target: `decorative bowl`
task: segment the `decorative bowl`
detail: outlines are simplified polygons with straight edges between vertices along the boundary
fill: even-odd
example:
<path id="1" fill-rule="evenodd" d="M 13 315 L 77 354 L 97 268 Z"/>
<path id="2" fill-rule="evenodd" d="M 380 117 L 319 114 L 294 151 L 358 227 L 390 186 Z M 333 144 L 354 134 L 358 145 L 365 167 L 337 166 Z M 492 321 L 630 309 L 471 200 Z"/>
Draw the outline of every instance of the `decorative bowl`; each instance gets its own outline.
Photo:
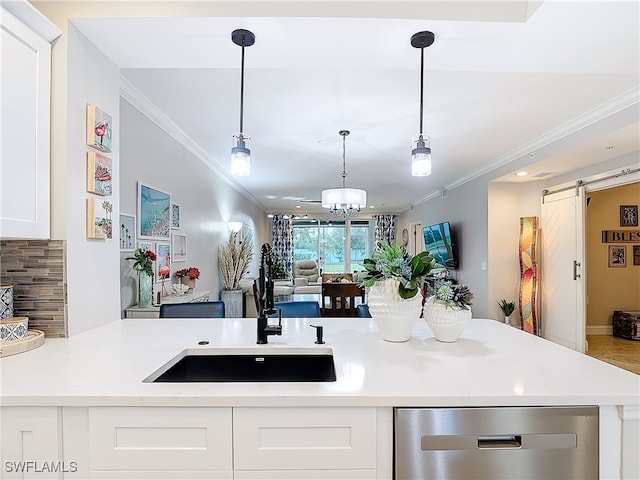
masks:
<path id="1" fill-rule="evenodd" d="M 180 284 L 172 284 L 171 288 L 173 293 L 177 295 L 183 295 L 189 290 L 189 286 L 188 285 Z"/>

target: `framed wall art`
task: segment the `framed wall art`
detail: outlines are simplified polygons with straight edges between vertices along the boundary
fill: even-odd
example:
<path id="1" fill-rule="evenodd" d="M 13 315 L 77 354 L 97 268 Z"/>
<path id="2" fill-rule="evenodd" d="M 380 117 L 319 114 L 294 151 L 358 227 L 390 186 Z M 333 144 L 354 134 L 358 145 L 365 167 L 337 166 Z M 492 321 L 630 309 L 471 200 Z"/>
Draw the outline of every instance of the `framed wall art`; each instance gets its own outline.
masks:
<path id="1" fill-rule="evenodd" d="M 611 267 L 618 267 L 618 268 L 626 266 L 626 246 L 622 246 L 610 245 L 608 248 L 608 266 Z"/>
<path id="2" fill-rule="evenodd" d="M 633 245 L 633 265 L 640 265 L 640 245 Z"/>
<path id="3" fill-rule="evenodd" d="M 88 198 L 87 201 L 87 216 L 86 220 L 87 224 L 87 238 L 94 239 L 112 239 L 112 221 L 111 216 L 113 208 L 112 203 L 102 199 Z"/>
<path id="4" fill-rule="evenodd" d="M 173 233 L 172 236 L 172 240 L 173 262 L 187 262 L 187 235 L 177 234 Z"/>
<path id="5" fill-rule="evenodd" d="M 111 152 L 112 144 L 112 116 L 93 105 L 87 105 L 87 116 L 86 125 L 87 129 L 86 136 L 86 141 L 88 145 L 96 149 L 107 153 Z"/>
<path id="6" fill-rule="evenodd" d="M 109 196 L 112 194 L 112 161 L 107 157 L 95 152 L 87 152 L 87 191 L 98 195 Z"/>
<path id="7" fill-rule="evenodd" d="M 120 250 L 127 251 L 131 251 L 135 249 L 136 241 L 136 217 L 132 215 L 121 213 L 119 217 L 119 228 Z"/>
<path id="8" fill-rule="evenodd" d="M 171 204 L 171 222 L 172 220 L 171 228 L 174 229 L 179 229 L 180 227 L 180 205 L 176 204 Z"/>
<path id="9" fill-rule="evenodd" d="M 620 205 L 620 227 L 638 227 L 638 205 Z"/>
<path id="10" fill-rule="evenodd" d="M 138 231 L 139 233 L 138 237 L 142 239 L 154 239 L 170 241 L 171 221 L 171 198 L 170 194 L 161 190 L 141 182 L 138 182 L 137 212 L 139 227 Z"/>
<path id="11" fill-rule="evenodd" d="M 156 279 L 159 281 L 170 278 L 171 274 L 171 263 L 172 259 L 171 252 L 171 244 L 162 242 L 156 242 L 155 247 L 155 252 L 157 256 L 156 265 Z"/>

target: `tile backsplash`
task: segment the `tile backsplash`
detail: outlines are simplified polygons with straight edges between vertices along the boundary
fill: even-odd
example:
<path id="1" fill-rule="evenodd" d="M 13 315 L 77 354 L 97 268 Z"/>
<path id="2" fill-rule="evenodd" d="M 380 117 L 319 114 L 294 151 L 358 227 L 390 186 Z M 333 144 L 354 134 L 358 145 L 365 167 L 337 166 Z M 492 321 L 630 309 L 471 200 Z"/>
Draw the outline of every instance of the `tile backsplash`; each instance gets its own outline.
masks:
<path id="1" fill-rule="evenodd" d="M 66 285 L 64 276 L 66 243 L 61 240 L 0 240 L 0 283 L 13 285 L 14 316 L 29 316 L 29 327 L 43 331 L 46 337 L 68 337 L 68 330 L 65 316 L 66 300 Z"/>

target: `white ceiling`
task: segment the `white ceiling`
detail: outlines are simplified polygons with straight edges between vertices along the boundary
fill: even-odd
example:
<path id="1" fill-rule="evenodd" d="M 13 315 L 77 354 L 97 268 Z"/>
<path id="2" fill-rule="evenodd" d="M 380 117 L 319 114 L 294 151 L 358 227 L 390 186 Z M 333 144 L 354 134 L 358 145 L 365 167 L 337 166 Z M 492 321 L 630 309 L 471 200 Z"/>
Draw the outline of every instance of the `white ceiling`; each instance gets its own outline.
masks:
<path id="1" fill-rule="evenodd" d="M 232 43 L 230 35 L 235 28 L 249 28 L 256 36 L 256 44 L 245 51 L 245 88 L 244 131 L 252 137 L 252 176 L 233 179 L 269 212 L 322 212 L 322 207 L 309 201 L 320 200 L 321 189 L 340 185 L 342 164 L 341 128 L 352 131 L 346 142 L 347 186 L 367 189 L 371 213 L 403 211 L 441 189 L 502 165 L 536 163 L 527 167 L 532 178 L 548 177 L 638 150 L 640 142 L 638 104 L 640 61 L 639 2 L 635 1 L 455 2 L 391 2 L 266 2 L 221 2 L 233 16 L 213 17 L 206 8 L 217 2 L 196 2 L 181 10 L 183 16 L 163 16 L 163 2 L 154 2 L 157 18 L 84 18 L 73 22 L 117 65 L 132 88 L 151 102 L 196 144 L 213 167 L 227 171 L 232 135 L 239 127 L 240 48 Z M 410 177 L 410 138 L 418 132 L 420 52 L 409 44 L 410 35 L 423 30 L 434 31 L 436 42 L 425 50 L 425 132 L 431 136 L 434 172 L 428 177 Z M 623 122 L 609 122 L 586 136 L 579 133 L 607 114 L 616 114 L 631 106 L 634 113 Z M 327 18 L 341 16 L 341 4 L 349 16 L 392 16 L 396 18 Z M 289 16 L 268 16 L 270 11 L 278 14 L 284 8 Z M 251 12 L 250 4 L 261 16 L 241 16 Z M 406 19 L 418 13 L 423 19 Z"/>

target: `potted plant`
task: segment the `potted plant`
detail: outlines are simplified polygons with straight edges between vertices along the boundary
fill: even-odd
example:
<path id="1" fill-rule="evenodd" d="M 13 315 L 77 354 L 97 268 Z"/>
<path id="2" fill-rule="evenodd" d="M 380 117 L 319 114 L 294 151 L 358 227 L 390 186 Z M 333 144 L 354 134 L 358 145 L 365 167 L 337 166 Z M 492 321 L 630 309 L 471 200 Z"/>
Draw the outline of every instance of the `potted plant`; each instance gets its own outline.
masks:
<path id="1" fill-rule="evenodd" d="M 432 293 L 425 301 L 423 311 L 425 320 L 432 330 L 437 341 L 445 342 L 455 342 L 471 318 L 471 307 L 474 295 L 466 285 L 454 283 L 450 280 L 442 279 L 435 281 L 429 289 Z"/>
<path id="2" fill-rule="evenodd" d="M 428 252 L 424 251 L 412 256 L 400 245 L 387 242 L 380 242 L 370 259 L 364 259 L 363 264 L 365 271 L 360 283 L 368 289 L 368 306 L 371 315 L 378 326 L 381 336 L 384 340 L 396 342 L 408 341 L 415 322 L 419 317 L 423 297 L 417 293 L 423 291 L 428 277 L 441 274 L 446 271 L 445 267 L 436 263 L 432 256 Z"/>
<path id="3" fill-rule="evenodd" d="M 227 242 L 219 246 L 218 251 L 218 262 L 222 281 L 223 289 L 221 293 L 221 299 L 225 304 L 225 316 L 234 318 L 243 316 L 243 293 L 240 287 L 240 280 L 248 273 L 250 263 L 253 258 L 252 243 L 249 237 L 246 236 L 239 240 L 237 233 L 232 232 Z"/>
<path id="4" fill-rule="evenodd" d="M 511 301 L 507 301 L 506 299 L 502 299 L 497 302 L 504 316 L 504 320 L 506 324 L 510 324 L 510 317 L 515 310 L 516 306 L 515 302 Z"/>
<path id="5" fill-rule="evenodd" d="M 194 267 L 190 267 L 178 270 L 173 275 L 178 278 L 178 283 L 187 286 L 189 289 L 184 292 L 193 292 L 195 289 L 196 280 L 200 277 L 200 273 L 198 268 Z M 178 288 L 175 290 L 182 290 L 184 289 Z"/>
<path id="6" fill-rule="evenodd" d="M 146 308 L 150 307 L 152 303 L 153 287 L 153 280 L 154 276 L 153 263 L 157 258 L 155 253 L 145 247 L 135 248 L 133 257 L 127 257 L 126 260 L 135 260 L 135 261 L 132 267 L 134 271 L 138 272 L 138 306 L 142 308 Z"/>

